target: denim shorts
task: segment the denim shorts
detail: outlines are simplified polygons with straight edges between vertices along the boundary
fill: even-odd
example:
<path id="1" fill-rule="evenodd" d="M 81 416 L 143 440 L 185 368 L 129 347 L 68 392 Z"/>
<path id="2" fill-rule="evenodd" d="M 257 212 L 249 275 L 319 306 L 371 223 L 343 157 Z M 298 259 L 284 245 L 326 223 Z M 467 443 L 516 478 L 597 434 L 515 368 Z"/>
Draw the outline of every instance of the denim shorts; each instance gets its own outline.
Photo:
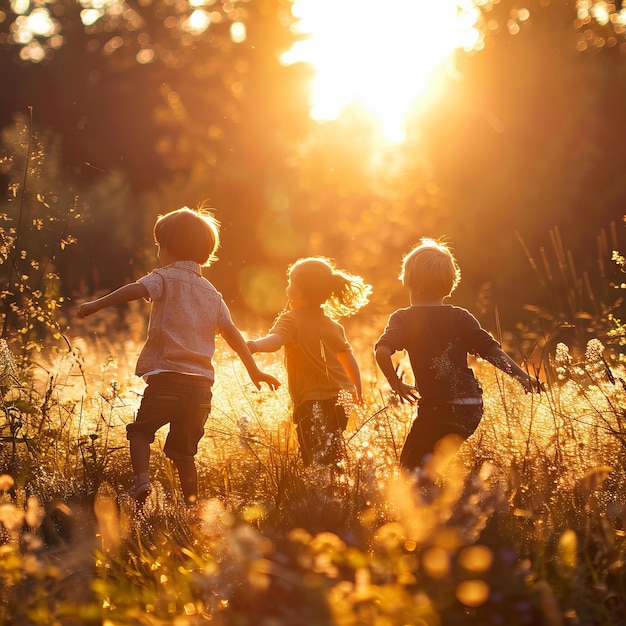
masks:
<path id="1" fill-rule="evenodd" d="M 172 372 L 163 372 L 148 377 L 148 382 L 135 421 L 127 426 L 127 439 L 140 435 L 146 437 L 150 443 L 154 442 L 156 431 L 169 422 L 170 427 L 164 447 L 165 456 L 175 461 L 192 461 L 197 453 L 197 446 L 204 433 L 204 426 L 211 411 L 212 387 L 212 380 L 202 377 Z"/>

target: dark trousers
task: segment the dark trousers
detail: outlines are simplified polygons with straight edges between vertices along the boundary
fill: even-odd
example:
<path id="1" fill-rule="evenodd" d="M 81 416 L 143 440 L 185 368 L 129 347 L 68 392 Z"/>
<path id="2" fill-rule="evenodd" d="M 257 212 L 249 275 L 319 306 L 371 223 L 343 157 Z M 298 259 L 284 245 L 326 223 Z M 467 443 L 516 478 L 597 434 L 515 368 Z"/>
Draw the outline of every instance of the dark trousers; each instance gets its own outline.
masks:
<path id="1" fill-rule="evenodd" d="M 301 456 L 305 465 L 309 465 L 313 462 L 323 464 L 334 464 L 343 458 L 345 446 L 343 439 L 343 432 L 347 425 L 347 417 L 344 406 L 337 404 L 337 398 L 306 401 L 295 409 L 293 419 L 296 427 Z"/>
<path id="2" fill-rule="evenodd" d="M 400 462 L 401 467 L 410 470 L 422 467 L 434 450 L 437 443 L 448 435 L 457 435 L 463 442 L 475 431 L 479 424 L 483 414 L 483 404 L 469 405 L 442 403 L 434 403 L 420 402 L 417 416 L 406 439 L 401 453 Z"/>

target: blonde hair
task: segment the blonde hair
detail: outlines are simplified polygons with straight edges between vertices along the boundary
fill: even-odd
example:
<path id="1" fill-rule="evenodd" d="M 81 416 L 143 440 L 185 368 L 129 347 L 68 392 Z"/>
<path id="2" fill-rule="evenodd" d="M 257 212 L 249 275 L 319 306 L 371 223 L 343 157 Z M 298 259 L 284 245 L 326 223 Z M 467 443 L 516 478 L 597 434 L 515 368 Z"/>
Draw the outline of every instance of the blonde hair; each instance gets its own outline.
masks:
<path id="1" fill-rule="evenodd" d="M 218 259 L 215 254 L 220 245 L 219 222 L 209 210 L 201 208 L 195 211 L 185 206 L 179 209 L 158 217 L 154 227 L 154 239 L 161 247 L 166 249 L 180 261 L 187 260 L 197 261 L 201 266 L 207 266 Z"/>
<path id="2" fill-rule="evenodd" d="M 368 303 L 373 288 L 364 282 L 362 278 L 342 270 L 338 270 L 332 260 L 324 257 L 306 257 L 298 260 L 287 269 L 292 284 L 311 305 L 324 305 L 324 311 L 329 317 L 334 318 L 349 316 L 354 314 Z"/>
<path id="3" fill-rule="evenodd" d="M 458 285 L 461 278 L 461 274 L 459 266 L 451 251 L 445 243 L 428 238 L 422 238 L 419 244 L 412 249 L 403 259 L 401 272 L 399 278 L 412 294 L 436 298 L 443 298 L 450 295 Z"/>

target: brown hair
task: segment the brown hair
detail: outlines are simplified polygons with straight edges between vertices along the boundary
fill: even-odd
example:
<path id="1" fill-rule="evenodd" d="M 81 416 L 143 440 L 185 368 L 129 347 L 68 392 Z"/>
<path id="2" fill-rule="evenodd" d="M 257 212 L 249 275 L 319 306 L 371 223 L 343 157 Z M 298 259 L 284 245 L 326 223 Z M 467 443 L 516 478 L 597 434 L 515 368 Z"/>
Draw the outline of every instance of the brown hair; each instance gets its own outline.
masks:
<path id="1" fill-rule="evenodd" d="M 401 272 L 399 278 L 411 293 L 421 296 L 443 298 L 450 295 L 460 282 L 461 274 L 458 264 L 451 251 L 445 243 L 428 238 L 423 238 L 403 259 Z"/>
<path id="2" fill-rule="evenodd" d="M 354 314 L 368 302 L 372 287 L 364 282 L 362 278 L 336 268 L 333 260 L 323 257 L 308 257 L 300 259 L 289 267 L 288 272 L 292 286 L 299 290 L 304 298 L 311 304 L 324 306 L 325 313 L 332 318 L 344 317 Z"/>
<path id="3" fill-rule="evenodd" d="M 215 255 L 220 243 L 219 230 L 220 224 L 211 212 L 205 209 L 193 210 L 187 207 L 183 207 L 179 209 L 158 217 L 154 227 L 154 237 L 156 242 L 180 261 L 187 260 L 195 261 L 204 266 L 208 266 L 217 259 Z"/>

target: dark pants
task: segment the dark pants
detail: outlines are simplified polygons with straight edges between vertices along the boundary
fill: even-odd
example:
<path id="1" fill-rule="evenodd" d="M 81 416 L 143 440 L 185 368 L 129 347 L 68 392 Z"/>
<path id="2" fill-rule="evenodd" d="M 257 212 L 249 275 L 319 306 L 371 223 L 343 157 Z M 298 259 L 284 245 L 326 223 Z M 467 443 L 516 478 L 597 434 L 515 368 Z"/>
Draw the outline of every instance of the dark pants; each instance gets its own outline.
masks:
<path id="1" fill-rule="evenodd" d="M 175 461 L 193 461 L 197 451 L 197 446 L 204 433 L 204 426 L 210 412 L 212 396 L 212 381 L 207 378 L 171 372 L 165 372 L 150 376 L 137 415 L 135 422 L 127 425 L 127 439 L 139 435 L 146 437 L 151 444 L 154 440 L 156 431 L 169 422 L 170 428 L 164 447 L 165 455 Z"/>
<path id="2" fill-rule="evenodd" d="M 469 405 L 442 403 L 420 403 L 417 416 L 406 439 L 401 453 L 400 464 L 403 468 L 412 470 L 423 466 L 428 455 L 432 454 L 437 443 L 448 435 L 457 435 L 463 442 L 475 431 L 479 424 L 483 414 L 483 404 Z"/>
<path id="3" fill-rule="evenodd" d="M 313 462 L 323 464 L 335 464 L 345 456 L 345 445 L 343 439 L 343 432 L 347 425 L 347 417 L 344 406 L 337 404 L 337 398 L 331 399 L 307 401 L 295 409 L 293 418 L 296 428 L 301 455 L 305 465 L 309 465 Z"/>

